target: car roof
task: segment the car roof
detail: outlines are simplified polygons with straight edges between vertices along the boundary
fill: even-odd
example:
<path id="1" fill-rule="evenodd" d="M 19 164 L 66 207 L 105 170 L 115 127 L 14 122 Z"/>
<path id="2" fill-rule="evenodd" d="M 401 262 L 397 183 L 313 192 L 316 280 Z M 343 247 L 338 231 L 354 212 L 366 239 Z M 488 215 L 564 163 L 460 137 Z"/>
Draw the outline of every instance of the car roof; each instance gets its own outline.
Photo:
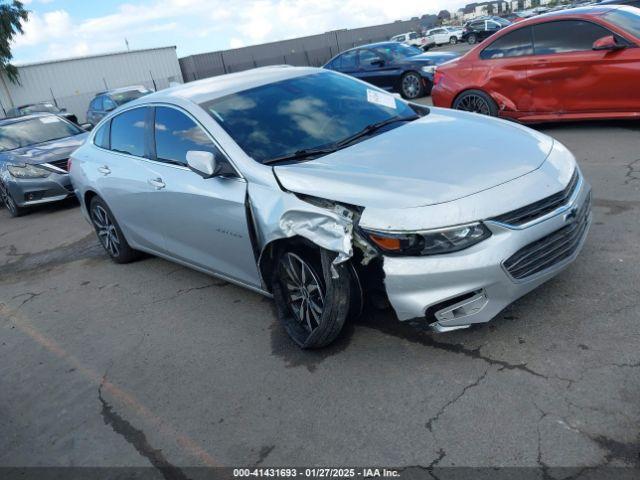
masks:
<path id="1" fill-rule="evenodd" d="M 54 114 L 46 112 L 38 112 L 18 117 L 14 117 L 10 118 L 0 119 L 0 126 L 21 122 L 36 118 L 50 116 L 58 116 Z"/>
<path id="2" fill-rule="evenodd" d="M 226 74 L 191 82 L 166 89 L 150 94 L 133 101 L 131 105 L 153 102 L 169 101 L 175 98 L 180 98 L 198 104 L 257 87 L 289 79 L 316 73 L 327 73 L 327 70 L 313 67 L 293 67 L 285 65 L 277 65 L 257 68 L 235 73 Z"/>
<path id="3" fill-rule="evenodd" d="M 148 91 L 149 89 L 143 85 L 134 85 L 130 86 L 120 87 L 108 90 L 102 91 L 97 92 L 94 96 L 94 98 L 103 95 L 118 93 L 143 89 Z"/>

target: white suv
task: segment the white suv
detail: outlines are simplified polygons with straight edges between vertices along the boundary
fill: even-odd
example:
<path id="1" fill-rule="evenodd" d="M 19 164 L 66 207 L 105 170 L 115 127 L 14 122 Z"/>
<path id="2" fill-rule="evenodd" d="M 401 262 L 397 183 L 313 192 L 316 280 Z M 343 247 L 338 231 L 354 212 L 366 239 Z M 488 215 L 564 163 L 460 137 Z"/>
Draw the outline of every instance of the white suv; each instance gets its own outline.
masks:
<path id="1" fill-rule="evenodd" d="M 418 33 L 414 32 L 406 32 L 408 33 L 401 34 L 391 37 L 391 41 L 408 44 L 423 49 L 427 44 L 424 37 L 421 37 Z"/>

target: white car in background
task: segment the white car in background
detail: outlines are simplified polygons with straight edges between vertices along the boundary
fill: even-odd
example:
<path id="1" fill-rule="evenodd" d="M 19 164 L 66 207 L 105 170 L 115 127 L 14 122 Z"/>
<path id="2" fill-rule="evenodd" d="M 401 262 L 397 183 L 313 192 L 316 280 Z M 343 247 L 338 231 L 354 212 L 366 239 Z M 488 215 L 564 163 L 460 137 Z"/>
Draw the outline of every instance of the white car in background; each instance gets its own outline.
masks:
<path id="1" fill-rule="evenodd" d="M 414 32 L 407 32 L 407 33 L 396 35 L 391 37 L 390 41 L 393 41 L 406 44 L 408 45 L 415 46 L 424 50 L 427 50 L 431 45 L 427 42 L 425 37 L 421 37 L 418 33 Z"/>
<path id="2" fill-rule="evenodd" d="M 463 33 L 463 29 L 460 27 L 439 27 L 427 31 L 425 35 L 427 44 L 436 45 L 450 44 L 454 45 L 458 43 L 462 37 Z"/>

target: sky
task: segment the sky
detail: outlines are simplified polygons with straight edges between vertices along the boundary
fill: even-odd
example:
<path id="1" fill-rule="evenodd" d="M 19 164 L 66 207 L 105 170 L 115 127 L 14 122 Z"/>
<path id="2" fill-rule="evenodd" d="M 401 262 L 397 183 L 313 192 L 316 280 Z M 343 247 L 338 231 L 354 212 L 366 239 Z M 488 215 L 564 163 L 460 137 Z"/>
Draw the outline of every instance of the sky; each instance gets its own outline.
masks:
<path id="1" fill-rule="evenodd" d="M 324 32 L 331 30 L 372 25 L 429 14 L 436 14 L 442 9 L 456 9 L 467 3 L 459 0 L 142 0 L 21 0 L 30 12 L 29 20 L 24 26 L 25 34 L 16 38 L 12 46 L 15 64 L 125 50 L 127 40 L 131 49 L 148 48 L 175 45 L 179 57 L 204 52 L 239 47 Z"/>

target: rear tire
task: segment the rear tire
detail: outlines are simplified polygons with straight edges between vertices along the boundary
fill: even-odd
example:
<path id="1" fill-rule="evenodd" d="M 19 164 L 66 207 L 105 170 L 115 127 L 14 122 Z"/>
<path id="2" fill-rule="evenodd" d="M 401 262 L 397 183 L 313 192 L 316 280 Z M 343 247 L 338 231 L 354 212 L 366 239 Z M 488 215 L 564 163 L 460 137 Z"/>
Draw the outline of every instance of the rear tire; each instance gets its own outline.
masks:
<path id="1" fill-rule="evenodd" d="M 453 103 L 452 108 L 459 110 L 477 113 L 494 117 L 498 115 L 498 107 L 495 101 L 487 94 L 479 90 L 468 90 L 458 96 Z"/>
<path id="2" fill-rule="evenodd" d="M 473 44 L 477 43 L 477 36 L 474 34 L 470 34 L 467 39 L 467 43 L 470 45 L 475 45 Z"/>
<path id="3" fill-rule="evenodd" d="M 455 45 L 459 42 L 458 41 L 457 37 L 453 36 L 452 36 L 449 41 L 450 45 Z"/>
<path id="4" fill-rule="evenodd" d="M 400 82 L 400 92 L 402 97 L 409 100 L 414 99 L 421 97 L 425 95 L 425 88 L 423 82 L 422 77 L 416 72 L 411 71 L 406 73 L 401 77 Z"/>
<path id="5" fill-rule="evenodd" d="M 278 251 L 272 278 L 273 293 L 278 317 L 290 337 L 300 348 L 307 349 L 320 348 L 328 345 L 336 339 L 342 329 L 351 309 L 352 297 L 355 296 L 352 270 L 346 262 L 336 265 L 331 264 L 338 254 L 321 248 L 302 245 L 288 245 Z M 332 277 L 332 268 L 337 274 L 337 278 Z"/>
<path id="6" fill-rule="evenodd" d="M 0 182 L 0 200 L 6 207 L 11 217 L 16 218 L 21 216 L 28 212 L 28 208 L 18 206 L 3 182 Z"/>
<path id="7" fill-rule="evenodd" d="M 90 218 L 100 242 L 108 255 L 115 263 L 122 264 L 131 262 L 140 258 L 141 253 L 136 250 L 132 249 L 126 240 L 115 218 L 107 205 L 101 198 L 96 196 L 91 200 L 89 210 Z"/>

